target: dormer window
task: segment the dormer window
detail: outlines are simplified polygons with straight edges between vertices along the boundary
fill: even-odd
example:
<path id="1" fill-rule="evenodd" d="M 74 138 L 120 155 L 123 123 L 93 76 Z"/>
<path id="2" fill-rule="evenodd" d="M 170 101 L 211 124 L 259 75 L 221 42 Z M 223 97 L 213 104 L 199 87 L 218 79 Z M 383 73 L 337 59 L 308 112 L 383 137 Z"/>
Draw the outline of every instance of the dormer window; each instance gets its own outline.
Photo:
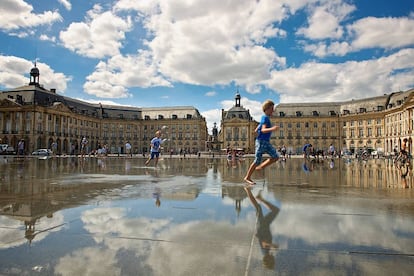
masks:
<path id="1" fill-rule="evenodd" d="M 296 111 L 296 115 L 297 117 L 301 117 L 302 116 L 302 112 L 300 111 Z"/>
<path id="2" fill-rule="evenodd" d="M 280 113 L 279 111 L 279 116 L 281 117 L 285 117 L 285 112 L 281 111 Z"/>
<path id="3" fill-rule="evenodd" d="M 361 113 L 365 113 L 366 112 L 366 108 L 362 108 L 364 107 L 360 108 L 359 109 L 360 114 Z"/>
<path id="4" fill-rule="evenodd" d="M 330 112 L 329 110 L 329 115 L 332 116 L 336 116 L 336 112 L 332 110 Z"/>
<path id="5" fill-rule="evenodd" d="M 344 111 L 343 109 L 343 114 L 345 115 L 349 115 L 350 113 L 350 111 L 345 109 Z"/>
<path id="6" fill-rule="evenodd" d="M 319 115 L 318 111 L 312 111 L 312 115 L 315 116 L 319 116 Z"/>
<path id="7" fill-rule="evenodd" d="M 144 118 L 144 120 L 150 120 L 150 116 L 149 115 L 145 115 Z"/>
<path id="8" fill-rule="evenodd" d="M 164 116 L 160 114 L 158 116 L 159 121 L 160 120 L 164 119 Z"/>

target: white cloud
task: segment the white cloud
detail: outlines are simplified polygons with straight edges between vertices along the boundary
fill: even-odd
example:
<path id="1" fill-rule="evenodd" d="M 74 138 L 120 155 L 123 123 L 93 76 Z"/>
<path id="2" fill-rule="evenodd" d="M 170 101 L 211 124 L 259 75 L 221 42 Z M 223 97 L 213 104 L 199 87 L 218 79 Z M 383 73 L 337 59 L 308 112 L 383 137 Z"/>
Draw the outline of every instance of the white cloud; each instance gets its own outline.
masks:
<path id="1" fill-rule="evenodd" d="M 364 61 L 350 61 L 340 64 L 336 64 L 309 62 L 303 64 L 297 68 L 291 68 L 281 71 L 274 71 L 270 80 L 266 83 L 272 90 L 280 92 L 280 102 L 316 102 L 337 101 L 355 99 L 371 96 L 376 96 L 395 91 L 408 89 L 414 85 L 414 81 L 412 77 L 414 70 L 414 49 L 406 49 L 385 57 Z M 397 71 L 406 72 L 397 74 Z"/>
<path id="2" fill-rule="evenodd" d="M 89 11 L 85 22 L 77 22 L 71 23 L 65 31 L 60 31 L 60 38 L 64 46 L 72 51 L 77 53 L 80 55 L 93 58 L 101 58 L 109 56 L 119 55 L 122 45 L 121 41 L 125 39 L 125 32 L 129 31 L 131 27 L 131 23 L 129 18 L 124 19 L 115 15 L 110 12 L 102 12 L 102 8 L 98 5 L 95 5 L 93 10 Z"/>
<path id="3" fill-rule="evenodd" d="M 208 91 L 210 92 L 205 93 L 205 96 L 209 97 L 213 97 L 213 96 L 217 95 L 217 92 L 213 91 Z"/>
<path id="4" fill-rule="evenodd" d="M 281 32 L 272 25 L 275 21 L 283 19 L 286 15 L 279 5 L 270 5 L 269 1 L 254 2 L 250 1 L 240 1 L 224 4 L 220 1 L 195 1 L 191 3 L 183 1 L 160 2 L 160 13 L 147 18 L 145 26 L 149 32 L 155 34 L 154 38 L 148 41 L 148 45 L 159 65 L 160 72 L 175 81 L 202 85 L 227 84 L 233 81 L 246 86 L 250 91 L 254 92 L 255 84 L 260 80 L 268 77 L 269 69 L 277 63 L 284 67 L 285 59 L 278 57 L 273 50 L 265 48 L 261 45 L 270 38 L 277 37 Z"/>
<path id="5" fill-rule="evenodd" d="M 43 34 L 41 35 L 40 35 L 39 39 L 43 41 L 50 41 L 54 43 L 55 41 L 56 43 L 56 37 L 52 36 L 52 37 L 47 36 L 49 35 Z"/>
<path id="6" fill-rule="evenodd" d="M 337 38 L 337 40 L 319 42 L 313 45 L 311 40 L 303 43 L 305 52 L 310 52 L 317 57 L 334 56 L 344 56 L 351 52 L 356 52 L 365 49 L 377 48 L 390 49 L 395 49 L 412 46 L 414 45 L 414 19 L 405 17 L 397 18 L 384 18 L 367 17 L 358 20 L 350 24 L 345 26 L 347 36 L 344 37 L 331 35 L 324 35 L 322 30 L 316 27 L 307 29 L 300 29 L 297 34 L 302 34 L 309 38 L 315 39 L 332 38 Z M 329 28 L 329 19 L 324 18 L 319 19 L 317 23 L 325 28 Z"/>
<path id="7" fill-rule="evenodd" d="M 171 82 L 201 85 L 225 85 L 234 82 L 244 86 L 249 93 L 259 93 L 261 89 L 260 82 L 269 78 L 270 70 L 275 67 L 283 68 L 286 63 L 285 58 L 278 56 L 273 49 L 262 47 L 268 39 L 287 36 L 285 31 L 274 27 L 274 23 L 287 17 L 289 13 L 286 4 L 269 1 L 252 2 L 248 0 L 231 2 L 223 5 L 222 1 L 195 1 L 190 3 L 182 0 L 166 1 L 132 1 L 124 0 L 116 3 L 112 12 L 120 12 L 124 15 L 129 11 L 139 12 L 138 20 L 141 20 L 148 37 L 144 44 L 148 46 L 148 50 L 140 50 L 136 55 L 121 56 L 119 52 L 120 38 L 115 36 L 105 44 L 114 47 L 98 47 L 92 36 L 93 25 L 100 25 L 96 21 L 104 14 L 108 17 L 121 18 L 109 12 L 102 12 L 102 7 L 97 6 L 90 12 L 86 22 L 72 23 L 66 32 L 61 32 L 61 38 L 69 49 L 90 57 L 113 56 L 107 62 L 101 61 L 94 72 L 88 76 L 84 88 L 87 93 L 102 97 L 112 98 L 129 96 L 128 88 L 135 87 L 171 86 Z"/>
<path id="8" fill-rule="evenodd" d="M 117 55 L 111 58 L 106 62 L 101 61 L 97 64 L 95 72 L 87 77 L 87 81 L 84 85 L 84 89 L 86 93 L 99 97 L 110 98 L 123 98 L 131 96 L 126 87 L 143 87 L 145 88 L 155 86 L 172 86 L 169 82 L 159 75 L 156 66 L 152 64 L 152 60 L 148 52 L 142 50 L 139 55 L 131 55 L 127 56 Z"/>
<path id="9" fill-rule="evenodd" d="M 307 52 L 311 52 L 317 57 L 322 58 L 324 57 L 333 55 L 338 56 L 343 56 L 345 55 L 352 50 L 352 47 L 346 42 L 334 42 L 330 44 L 328 44 L 324 42 L 320 42 L 316 44 L 312 44 L 304 43 L 303 49 Z"/>
<path id="10" fill-rule="evenodd" d="M 46 11 L 41 14 L 37 14 L 33 13 L 33 7 L 22 0 L 2 0 L 0 3 L 0 14 L 3 14 L 0 18 L 0 29 L 7 31 L 19 29 L 24 28 L 28 28 L 35 27 L 40 25 L 51 24 L 57 21 L 62 21 L 61 15 L 56 11 Z"/>
<path id="11" fill-rule="evenodd" d="M 28 75 L 30 71 L 30 69 L 34 66 L 32 62 L 22 58 L 11 56 L 0 56 L 0 83 L 4 85 L 7 88 L 13 88 L 21 86 L 28 84 L 30 80 Z M 46 89 L 55 88 L 60 92 L 64 92 L 66 90 L 68 81 L 71 81 L 71 77 L 67 76 L 62 73 L 57 73 L 48 65 L 37 61 L 37 68 L 39 68 L 40 74 L 39 80 L 41 85 L 43 85 Z"/>
<path id="12" fill-rule="evenodd" d="M 314 6 L 310 4 L 310 15 L 308 19 L 308 26 L 300 28 L 297 32 L 297 34 L 302 35 L 310 39 L 319 39 L 332 38 L 337 39 L 342 37 L 344 32 L 342 27 L 340 24 L 348 15 L 356 9 L 355 5 L 350 5 L 345 3 L 341 0 L 335 0 L 331 1 L 327 1 L 320 5 Z"/>
<path id="13" fill-rule="evenodd" d="M 354 34 L 355 37 L 351 44 L 355 50 L 378 47 L 388 49 L 392 49 L 414 45 L 414 19 L 410 18 L 379 18 L 369 17 L 367 18 L 363 18 L 348 26 L 349 31 Z"/>
<path id="14" fill-rule="evenodd" d="M 67 0 L 58 0 L 58 2 L 59 2 L 69 11 L 71 10 L 72 6 L 71 2 Z"/>

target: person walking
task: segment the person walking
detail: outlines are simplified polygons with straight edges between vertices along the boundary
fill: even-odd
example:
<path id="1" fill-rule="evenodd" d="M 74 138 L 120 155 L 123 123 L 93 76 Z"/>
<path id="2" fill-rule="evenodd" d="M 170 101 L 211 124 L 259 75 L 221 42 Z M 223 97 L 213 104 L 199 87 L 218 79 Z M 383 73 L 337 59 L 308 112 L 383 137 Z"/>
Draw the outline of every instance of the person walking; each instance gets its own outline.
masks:
<path id="1" fill-rule="evenodd" d="M 262 105 L 262 109 L 264 113 L 259 124 L 255 130 L 258 134 L 255 143 L 255 159 L 251 164 L 243 180 L 250 185 L 255 185 L 255 183 L 251 177 L 255 170 L 261 170 L 275 162 L 279 159 L 279 155 L 276 150 L 271 144 L 270 141 L 271 133 L 279 128 L 278 126 L 272 126 L 271 124 L 270 117 L 273 113 L 274 109 L 274 102 L 270 100 L 266 100 Z M 267 160 L 262 163 L 262 154 L 267 153 L 271 156 Z"/>
<path id="2" fill-rule="evenodd" d="M 25 147 L 24 141 L 25 140 L 21 139 L 18 144 L 18 156 L 22 156 L 24 155 L 24 151 Z"/>
<path id="3" fill-rule="evenodd" d="M 86 137 L 83 137 L 81 141 L 81 158 L 84 158 L 85 156 L 85 154 L 87 150 L 88 140 L 87 141 Z"/>
<path id="4" fill-rule="evenodd" d="M 132 156 L 132 147 L 130 143 L 129 142 L 128 140 L 125 145 L 126 155 L 127 156 L 133 157 Z"/>

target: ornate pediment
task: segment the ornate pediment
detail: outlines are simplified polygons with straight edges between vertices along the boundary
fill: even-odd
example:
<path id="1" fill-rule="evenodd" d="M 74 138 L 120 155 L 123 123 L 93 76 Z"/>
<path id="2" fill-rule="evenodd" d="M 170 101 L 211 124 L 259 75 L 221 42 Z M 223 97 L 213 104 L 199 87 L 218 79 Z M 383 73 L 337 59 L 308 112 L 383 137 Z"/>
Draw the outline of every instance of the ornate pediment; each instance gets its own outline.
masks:
<path id="1" fill-rule="evenodd" d="M 7 98 L 5 99 L 0 100 L 0 107 L 20 107 L 22 106 L 14 101 L 15 100 L 8 99 Z"/>
<path id="2" fill-rule="evenodd" d="M 69 109 L 66 105 L 61 102 L 54 102 L 51 108 L 58 111 L 67 112 L 72 112 L 71 109 Z"/>

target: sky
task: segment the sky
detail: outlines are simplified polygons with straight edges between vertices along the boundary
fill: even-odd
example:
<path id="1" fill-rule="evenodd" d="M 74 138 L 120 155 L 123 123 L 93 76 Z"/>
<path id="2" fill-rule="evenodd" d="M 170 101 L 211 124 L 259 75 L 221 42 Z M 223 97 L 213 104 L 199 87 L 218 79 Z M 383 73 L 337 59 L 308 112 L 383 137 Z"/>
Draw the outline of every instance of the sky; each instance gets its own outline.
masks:
<path id="1" fill-rule="evenodd" d="M 410 0 L 205 0 L 86 0 L 0 0 L 0 91 L 28 84 L 30 71 L 35 62 L 40 72 L 40 83 L 47 89 L 55 88 L 58 94 L 89 102 L 140 107 L 195 106 L 206 119 L 210 134 L 214 122 L 220 127 L 222 109 L 227 110 L 234 105 L 236 92 L 240 93 L 242 106 L 249 110 L 254 119 L 259 121 L 262 114 L 261 103 L 270 98 L 276 103 L 333 102 L 373 97 L 414 88 L 414 1 Z"/>

